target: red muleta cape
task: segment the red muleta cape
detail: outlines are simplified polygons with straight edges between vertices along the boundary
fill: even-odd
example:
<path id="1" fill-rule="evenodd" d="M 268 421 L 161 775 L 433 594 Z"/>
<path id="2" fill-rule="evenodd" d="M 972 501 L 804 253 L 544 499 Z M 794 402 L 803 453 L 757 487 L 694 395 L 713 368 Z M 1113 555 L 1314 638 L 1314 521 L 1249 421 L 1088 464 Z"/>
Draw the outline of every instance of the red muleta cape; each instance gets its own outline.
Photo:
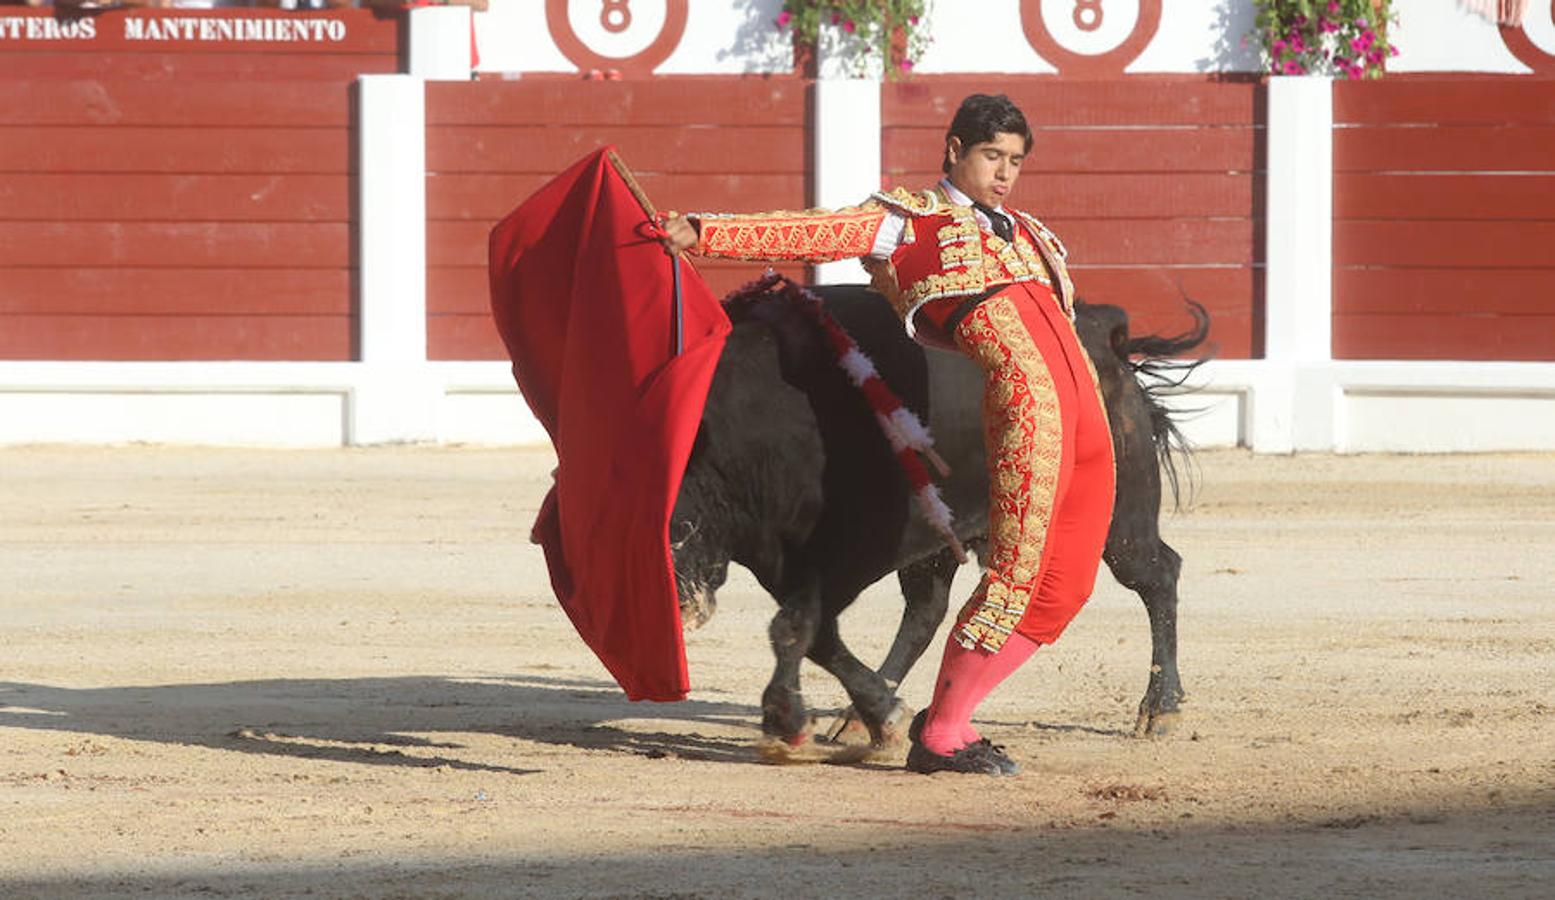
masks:
<path id="1" fill-rule="evenodd" d="M 632 700 L 684 700 L 689 684 L 668 535 L 669 520 L 715 368 L 731 326 L 718 301 L 682 256 L 683 351 L 675 355 L 672 263 L 648 227 L 651 216 L 608 146 L 580 161 L 521 204 L 490 232 L 489 269 L 493 313 L 523 396 L 552 439 L 558 459 L 555 481 L 534 524 L 532 539 L 543 546 L 554 591 L 582 637 Z"/>

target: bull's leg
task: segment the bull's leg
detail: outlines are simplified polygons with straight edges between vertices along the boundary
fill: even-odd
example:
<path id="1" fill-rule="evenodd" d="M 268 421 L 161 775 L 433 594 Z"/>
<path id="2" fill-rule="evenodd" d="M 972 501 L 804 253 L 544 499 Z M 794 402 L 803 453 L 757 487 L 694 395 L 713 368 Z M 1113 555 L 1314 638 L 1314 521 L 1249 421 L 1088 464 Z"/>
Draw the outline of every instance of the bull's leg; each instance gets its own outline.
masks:
<path id="1" fill-rule="evenodd" d="M 897 573 L 905 604 L 903 616 L 885 660 L 877 673 L 893 694 L 907 674 L 924 653 L 947 612 L 949 596 L 955 573 L 959 566 L 953 551 L 947 548 L 939 553 L 902 568 Z M 856 706 L 851 706 L 841 712 L 828 731 L 828 738 L 840 743 L 880 742 L 881 736 L 860 717 Z M 895 719 L 911 713 L 897 701 L 887 714 L 886 727 L 890 729 Z M 894 738 L 888 733 L 885 740 L 889 741 Z"/>
<path id="2" fill-rule="evenodd" d="M 1179 703 L 1184 699 L 1177 663 L 1177 630 L 1178 582 L 1181 560 L 1178 554 L 1155 534 L 1153 515 L 1149 522 L 1148 535 L 1131 534 L 1116 521 L 1103 557 L 1118 581 L 1139 594 L 1147 610 L 1151 627 L 1152 661 L 1146 692 L 1140 704 L 1135 729 L 1135 736 L 1159 736 L 1168 733 L 1180 719 Z"/>
<path id="3" fill-rule="evenodd" d="M 1184 697 L 1177 666 L 1177 617 L 1180 556 L 1161 540 L 1158 522 L 1162 498 L 1159 444 L 1167 436 L 1156 433 L 1152 402 L 1138 384 L 1126 361 L 1126 347 L 1120 352 L 1115 331 L 1111 354 L 1092 349 L 1092 359 L 1111 360 L 1099 369 L 1113 435 L 1117 478 L 1114 511 L 1103 557 L 1116 579 L 1142 597 L 1151 625 L 1152 657 L 1146 692 L 1140 704 L 1135 729 L 1136 736 L 1158 736 L 1169 732 L 1180 719 L 1179 703 Z"/>
<path id="4" fill-rule="evenodd" d="M 811 649 L 820 617 L 820 598 L 818 589 L 811 586 L 797 591 L 785 592 L 779 596 L 780 608 L 769 625 L 769 634 L 776 662 L 772 677 L 762 696 L 763 732 L 765 736 L 793 747 L 801 746 L 810 736 L 809 720 L 800 688 L 800 665 Z"/>
<path id="5" fill-rule="evenodd" d="M 953 580 L 959 565 L 952 550 L 945 548 L 933 556 L 903 568 L 896 573 L 905 601 L 903 617 L 891 647 L 878 673 L 894 690 L 925 651 L 946 615 Z"/>
<path id="6" fill-rule="evenodd" d="M 907 716 L 895 697 L 895 686 L 859 660 L 846 646 L 841 638 L 835 614 L 822 616 L 809 658 L 838 679 L 845 689 L 852 704 L 851 708 L 868 730 L 870 745 L 879 748 L 900 744 L 904 736 Z"/>

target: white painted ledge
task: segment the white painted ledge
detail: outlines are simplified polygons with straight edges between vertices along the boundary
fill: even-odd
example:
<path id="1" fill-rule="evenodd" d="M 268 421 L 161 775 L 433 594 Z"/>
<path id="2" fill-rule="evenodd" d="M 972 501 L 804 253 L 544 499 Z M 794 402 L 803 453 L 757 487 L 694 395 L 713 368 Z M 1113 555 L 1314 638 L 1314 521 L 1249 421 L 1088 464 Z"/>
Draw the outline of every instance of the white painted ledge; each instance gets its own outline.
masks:
<path id="1" fill-rule="evenodd" d="M 211 445 L 311 447 L 415 442 L 517 444 L 542 444 L 549 440 L 516 389 L 506 362 L 400 364 L 267 362 L 0 362 L 0 445 L 48 443 L 109 444 L 139 442 Z"/>
<path id="2" fill-rule="evenodd" d="M 1343 361 L 1290 365 L 1261 360 L 1207 362 L 1188 383 L 1191 390 L 1172 400 L 1174 407 L 1185 410 L 1183 431 L 1197 446 L 1246 446 L 1259 453 L 1322 452 L 1398 452 L 1421 453 L 1523 451 L 1555 451 L 1555 363 L 1492 363 L 1416 361 Z"/>
<path id="3" fill-rule="evenodd" d="M 137 362 L 0 362 L 0 444 L 149 442 L 181 444 L 314 447 L 406 442 L 544 445 L 549 439 L 518 393 L 505 362 L 433 362 L 410 366 L 360 363 Z M 1205 447 L 1247 446 L 1259 453 L 1555 451 L 1555 363 L 1335 362 L 1291 366 L 1260 360 L 1215 360 L 1202 367 L 1172 404 L 1184 411 L 1183 429 L 1194 445 Z"/>

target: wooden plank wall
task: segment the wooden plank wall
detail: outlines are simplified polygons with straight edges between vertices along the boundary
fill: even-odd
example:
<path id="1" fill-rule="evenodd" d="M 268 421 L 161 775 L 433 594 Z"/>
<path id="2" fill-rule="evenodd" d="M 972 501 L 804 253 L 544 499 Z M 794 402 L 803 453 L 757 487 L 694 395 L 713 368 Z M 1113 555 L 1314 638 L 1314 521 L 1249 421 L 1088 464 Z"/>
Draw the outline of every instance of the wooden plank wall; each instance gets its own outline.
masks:
<path id="1" fill-rule="evenodd" d="M 1555 360 L 1555 80 L 1537 78 L 1451 79 L 1408 77 L 1365 83 L 1335 83 L 1334 354 L 1343 359 Z"/>
<path id="2" fill-rule="evenodd" d="M 492 226 L 540 186 L 593 149 L 613 143 L 655 204 L 662 210 L 736 212 L 804 208 L 810 195 L 806 84 L 795 78 L 673 78 L 611 82 L 553 79 L 427 84 L 428 346 L 431 359 L 506 359 L 506 354 L 491 322 L 486 264 L 487 235 Z M 708 260 L 695 265 L 719 295 L 759 275 L 764 264 Z M 805 277 L 804 267 L 778 267 L 797 280 Z"/>
<path id="3" fill-rule="evenodd" d="M 10 44 L 0 56 L 0 255 L 0 358 L 79 360 L 346 360 L 354 357 L 352 85 L 356 73 L 397 70 L 398 24 L 358 9 L 329 13 L 349 20 L 354 38 L 315 59 L 307 53 L 195 52 L 184 48 L 140 55 L 110 42 L 97 52 Z M 114 17 L 98 16 L 100 33 L 110 33 Z"/>
<path id="4" fill-rule="evenodd" d="M 1212 317 L 1211 340 L 1222 359 L 1261 356 L 1263 292 L 1264 94 L 1256 82 L 1142 78 L 1094 82 L 1031 77 L 1004 77 L 995 84 L 1023 109 L 1036 139 L 1011 203 L 1048 223 L 1068 245 L 1073 276 L 1082 299 L 1119 305 L 1130 311 L 1135 332 L 1176 333 L 1192 325 L 1183 308 L 1183 294 L 1207 305 Z M 964 95 L 991 90 L 987 79 L 917 77 L 883 87 L 884 181 L 917 189 L 939 180 L 945 130 Z"/>

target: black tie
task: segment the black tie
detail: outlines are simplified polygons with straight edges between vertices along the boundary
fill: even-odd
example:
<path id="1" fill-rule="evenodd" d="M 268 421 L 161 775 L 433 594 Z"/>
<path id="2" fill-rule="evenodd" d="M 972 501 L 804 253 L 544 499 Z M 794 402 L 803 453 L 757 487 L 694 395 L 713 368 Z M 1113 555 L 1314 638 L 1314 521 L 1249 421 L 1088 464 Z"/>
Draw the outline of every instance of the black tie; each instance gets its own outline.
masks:
<path id="1" fill-rule="evenodd" d="M 1014 242 L 1014 233 L 1011 220 L 1005 215 L 984 204 L 974 201 L 974 207 L 989 219 L 992 231 L 999 237 L 1008 242 Z"/>

